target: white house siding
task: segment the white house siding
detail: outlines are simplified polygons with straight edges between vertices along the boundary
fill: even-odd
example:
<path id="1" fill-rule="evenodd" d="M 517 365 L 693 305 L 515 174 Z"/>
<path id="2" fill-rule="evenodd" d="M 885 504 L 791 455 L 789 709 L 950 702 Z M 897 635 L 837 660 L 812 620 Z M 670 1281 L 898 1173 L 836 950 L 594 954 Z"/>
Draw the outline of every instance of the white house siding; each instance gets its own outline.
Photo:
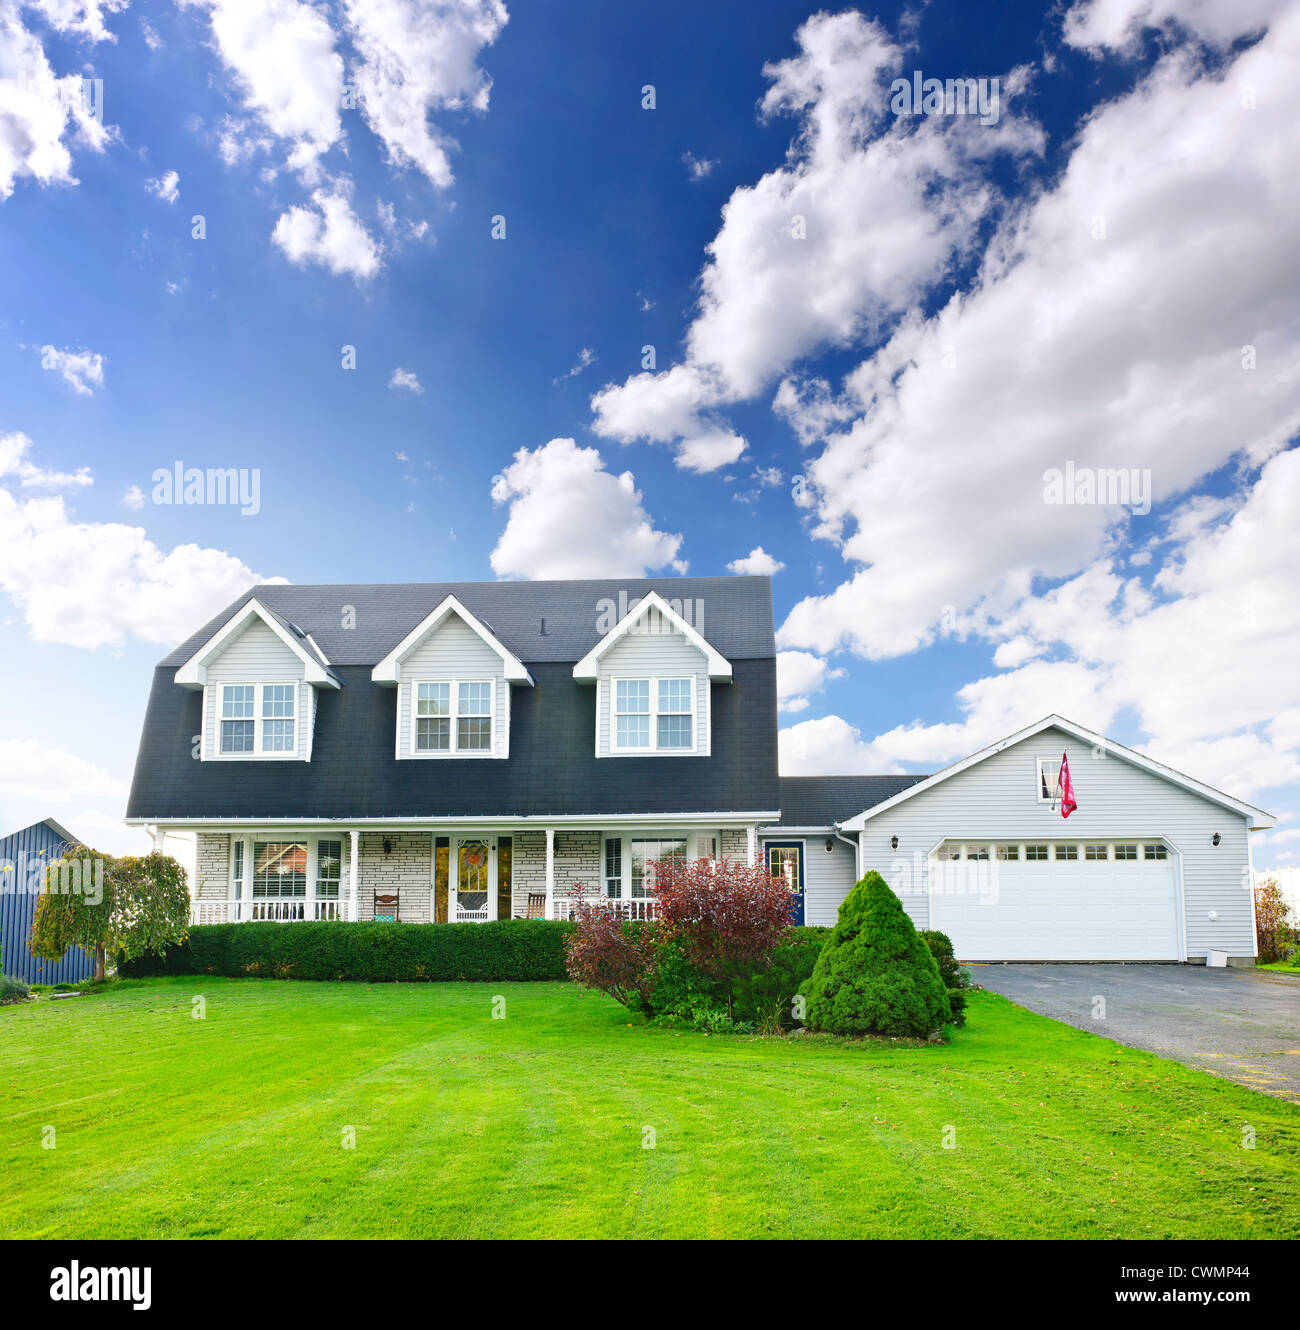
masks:
<path id="1" fill-rule="evenodd" d="M 305 680 L 305 668 L 301 659 L 263 621 L 252 621 L 208 666 L 204 693 L 203 760 L 286 760 L 290 754 L 261 755 L 220 754 L 219 722 L 221 683 L 297 683 L 296 749 L 292 757 L 305 760 L 310 752 L 310 728 L 314 722 L 314 689 Z"/>
<path id="2" fill-rule="evenodd" d="M 941 840 L 1005 841 L 1109 840 L 1139 841 L 1165 838 L 1182 856 L 1187 958 L 1204 958 L 1211 947 L 1240 958 L 1254 955 L 1254 943 L 1245 818 L 1111 754 L 1095 758 L 1088 746 L 1057 730 L 1047 730 L 987 759 L 868 821 L 861 838 L 863 871 L 878 870 L 899 895 L 917 927 L 928 927 L 928 855 Z M 1068 820 L 1036 798 L 1036 758 L 1056 760 L 1067 753 L 1078 807 Z M 897 851 L 890 847 L 891 835 L 900 838 Z M 1217 848 L 1210 842 L 1216 831 L 1222 838 Z"/>
<path id="3" fill-rule="evenodd" d="M 597 694 L 597 753 L 598 757 L 621 756 L 611 752 L 611 717 L 614 695 L 613 678 L 692 677 L 695 708 L 694 747 L 690 750 L 673 750 L 661 753 L 637 753 L 638 756 L 659 756 L 708 755 L 710 751 L 710 684 L 705 654 L 679 632 L 648 631 L 641 633 L 629 632 L 603 654 L 598 667 Z"/>
<path id="4" fill-rule="evenodd" d="M 510 687 L 504 676 L 504 665 L 500 656 L 457 616 L 450 615 L 402 660 L 398 706 L 398 751 L 401 757 L 425 760 L 466 760 L 466 755 L 439 755 L 413 752 L 411 722 L 414 685 L 421 681 L 493 681 L 493 747 L 490 756 L 500 758 L 508 757 Z"/>
<path id="5" fill-rule="evenodd" d="M 855 882 L 855 855 L 852 847 L 833 837 L 829 832 L 818 835 L 782 835 L 778 831 L 764 835 L 764 844 L 796 841 L 804 845 L 804 921 L 805 925 L 832 926 L 836 921 L 839 907 Z M 834 848 L 828 853 L 825 847 L 829 837 Z"/>

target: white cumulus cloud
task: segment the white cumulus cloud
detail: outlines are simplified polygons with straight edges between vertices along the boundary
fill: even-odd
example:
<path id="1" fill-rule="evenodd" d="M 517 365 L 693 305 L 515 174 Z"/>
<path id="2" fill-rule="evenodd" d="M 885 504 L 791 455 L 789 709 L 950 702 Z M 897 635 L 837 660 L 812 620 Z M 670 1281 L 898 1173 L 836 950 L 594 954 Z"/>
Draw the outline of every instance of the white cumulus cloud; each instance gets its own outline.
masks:
<path id="1" fill-rule="evenodd" d="M 497 576 L 549 579 L 588 577 L 640 577 L 674 562 L 683 537 L 656 529 L 630 471 L 617 475 L 607 471 L 598 449 L 578 447 L 571 438 L 557 438 L 534 450 L 518 449 L 511 464 L 495 479 L 492 490 L 494 503 L 509 505 L 507 523 L 490 558 Z"/>

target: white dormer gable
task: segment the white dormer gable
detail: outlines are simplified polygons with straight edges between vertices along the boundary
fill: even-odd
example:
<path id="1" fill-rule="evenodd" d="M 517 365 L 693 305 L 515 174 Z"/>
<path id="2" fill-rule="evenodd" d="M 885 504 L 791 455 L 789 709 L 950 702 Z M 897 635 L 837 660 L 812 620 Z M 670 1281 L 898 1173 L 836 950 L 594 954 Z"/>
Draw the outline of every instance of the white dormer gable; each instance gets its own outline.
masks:
<path id="1" fill-rule="evenodd" d="M 595 752 L 598 758 L 707 756 L 711 751 L 711 685 L 713 681 L 731 682 L 732 667 L 687 620 L 657 593 L 651 592 L 627 613 L 574 668 L 574 679 L 596 685 L 596 719 Z"/>
<path id="2" fill-rule="evenodd" d="M 202 691 L 200 758 L 205 761 L 309 761 L 311 756 L 317 688 L 339 688 L 338 680 L 329 672 L 329 663 L 311 639 L 292 630 L 254 598 L 249 601 L 177 670 L 174 681 L 181 686 Z"/>
<path id="3" fill-rule="evenodd" d="M 732 667 L 685 618 L 655 591 L 650 591 L 574 666 L 573 677 L 579 682 L 595 682 L 599 675 L 602 658 L 628 636 L 640 633 L 655 634 L 665 630 L 679 633 L 705 657 L 709 679 L 731 682 Z"/>
<path id="4" fill-rule="evenodd" d="M 498 640 L 493 631 L 450 594 L 371 671 L 374 682 L 397 689 L 395 756 L 400 759 L 508 758 L 512 690 L 513 686 L 532 686 L 533 680 L 523 663 Z"/>
<path id="5" fill-rule="evenodd" d="M 317 687 L 339 688 L 339 683 L 329 671 L 329 662 L 306 634 L 300 640 L 254 596 L 177 670 L 174 680 L 179 685 L 196 690 L 205 687 L 209 665 L 224 655 L 234 643 L 254 625 L 260 623 L 273 636 L 301 663 L 305 681 Z"/>

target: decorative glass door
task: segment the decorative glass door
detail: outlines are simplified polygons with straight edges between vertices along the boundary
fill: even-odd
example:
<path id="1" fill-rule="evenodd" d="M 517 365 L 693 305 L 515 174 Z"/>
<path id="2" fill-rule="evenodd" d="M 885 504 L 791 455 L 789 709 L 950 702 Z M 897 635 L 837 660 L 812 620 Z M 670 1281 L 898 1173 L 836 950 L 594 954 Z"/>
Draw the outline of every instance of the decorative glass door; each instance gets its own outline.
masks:
<path id="1" fill-rule="evenodd" d="M 492 838 L 457 838 L 454 842 L 455 849 L 453 881 L 450 885 L 450 919 L 454 922 L 483 922 L 495 917 L 495 880 Z"/>
<path id="2" fill-rule="evenodd" d="M 792 916 L 796 924 L 803 925 L 805 917 L 804 879 L 803 857 L 804 843 L 800 841 L 786 842 L 768 842 L 766 846 L 767 866 L 769 874 L 785 878 L 794 896 Z"/>

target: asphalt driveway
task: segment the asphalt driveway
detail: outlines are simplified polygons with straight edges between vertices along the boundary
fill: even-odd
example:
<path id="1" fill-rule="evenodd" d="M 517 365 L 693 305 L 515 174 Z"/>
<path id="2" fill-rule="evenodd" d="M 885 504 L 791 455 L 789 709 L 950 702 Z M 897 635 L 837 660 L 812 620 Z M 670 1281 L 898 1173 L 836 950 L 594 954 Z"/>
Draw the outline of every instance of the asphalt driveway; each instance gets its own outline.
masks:
<path id="1" fill-rule="evenodd" d="M 1064 964 L 971 965 L 972 981 L 1026 1008 L 1121 1043 L 1155 1053 L 1267 1093 L 1300 1103 L 1300 978 L 1268 971 L 1221 969 L 1184 965 Z M 1104 998 L 1104 1015 L 1094 1018 L 1094 1003 Z"/>

